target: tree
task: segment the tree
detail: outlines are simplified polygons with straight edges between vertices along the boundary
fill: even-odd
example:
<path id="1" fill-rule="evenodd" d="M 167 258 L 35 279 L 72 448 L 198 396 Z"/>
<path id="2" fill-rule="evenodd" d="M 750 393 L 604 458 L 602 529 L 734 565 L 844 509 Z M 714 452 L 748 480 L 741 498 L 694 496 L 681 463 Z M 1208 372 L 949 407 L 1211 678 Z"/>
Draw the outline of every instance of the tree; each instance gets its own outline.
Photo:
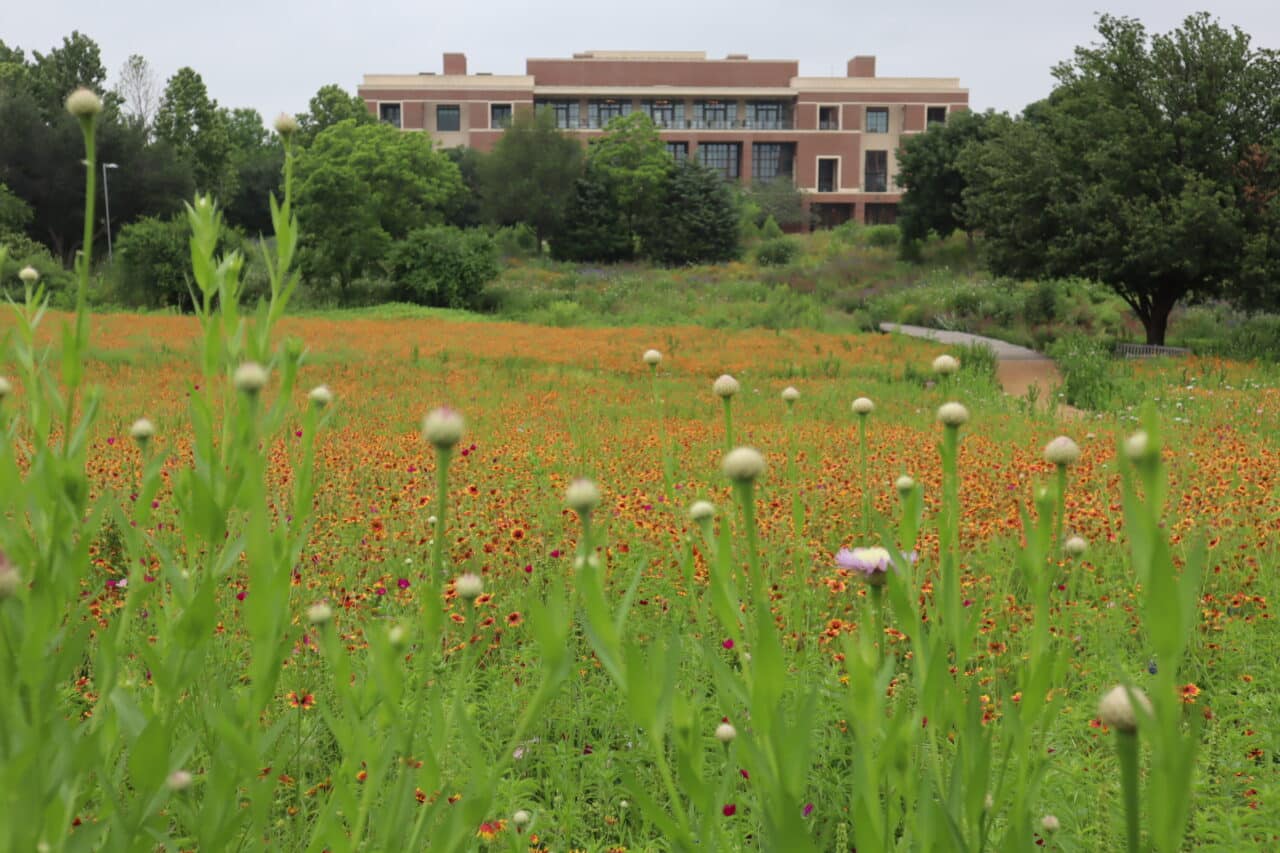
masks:
<path id="1" fill-rule="evenodd" d="M 193 310 L 191 271 L 191 228 L 185 213 L 164 219 L 147 217 L 130 224 L 121 230 L 116 246 L 117 260 L 113 271 L 118 296 L 130 306 L 154 308 L 174 307 L 182 311 Z M 242 249 L 242 238 L 224 225 L 220 231 L 218 251 L 224 253 Z"/>
<path id="2" fill-rule="evenodd" d="M 590 141 L 587 156 L 588 162 L 599 174 L 622 213 L 631 234 L 638 235 L 644 221 L 662 197 L 674 162 L 650 117 L 641 111 L 613 119 L 603 135 Z"/>
<path id="3" fill-rule="evenodd" d="M 4 184 L 0 182 L 0 240 L 6 235 L 19 234 L 23 233 L 32 216 L 32 212 L 30 206 L 20 198 L 11 192 Z"/>
<path id="4" fill-rule="evenodd" d="M 31 77 L 37 99 L 41 104 L 47 118 L 52 118 L 62 111 L 65 98 L 78 87 L 85 87 L 101 93 L 107 76 L 97 43 L 77 31 L 73 31 L 71 35 L 63 38 L 62 45 L 45 54 L 34 52 Z M 114 99 L 103 99 L 109 110 L 114 107 Z"/>
<path id="5" fill-rule="evenodd" d="M 476 307 L 484 285 L 499 275 L 500 267 L 493 238 L 484 232 L 476 229 L 464 231 L 451 226 L 430 226 L 412 231 L 392 248 L 389 257 L 389 269 L 397 284 L 398 296 L 416 304 L 462 309 Z"/>
<path id="6" fill-rule="evenodd" d="M 190 67 L 183 67 L 168 80 L 155 118 L 154 129 L 156 137 L 172 145 L 179 157 L 191 167 L 198 190 L 228 198 L 234 190 L 234 172 L 231 166 L 232 143 L 227 113 L 218 109 L 217 101 L 210 98 L 202 77 Z"/>
<path id="7" fill-rule="evenodd" d="M 363 99 L 356 95 L 352 95 L 336 84 L 329 84 L 321 87 L 310 100 L 308 112 L 298 114 L 299 130 L 295 138 L 301 146 L 308 146 L 320 132 L 345 120 L 353 120 L 357 125 L 374 124 L 376 120 L 370 112 Z"/>
<path id="8" fill-rule="evenodd" d="M 635 252 L 635 241 L 619 207 L 615 204 L 610 188 L 599 170 L 588 164 L 583 175 L 576 182 L 574 195 L 566 210 L 565 222 L 551 242 L 552 256 L 559 260 L 600 263 L 615 263 L 632 259 Z"/>
<path id="9" fill-rule="evenodd" d="M 484 213 L 481 201 L 481 182 L 482 164 L 486 155 L 478 150 L 467 146 L 459 146 L 445 150 L 445 154 L 458 169 L 465 191 L 455 195 L 445 211 L 445 219 L 447 223 L 460 228 L 476 228 L 484 223 Z"/>
<path id="10" fill-rule="evenodd" d="M 123 64 L 118 72 L 115 90 L 120 99 L 125 112 L 145 129 L 150 129 L 159 105 L 160 91 L 159 83 L 154 71 L 147 60 L 142 55 L 132 54 Z"/>
<path id="11" fill-rule="evenodd" d="M 224 108 L 222 112 L 231 146 L 230 167 L 235 176 L 234 189 L 224 200 L 223 213 L 228 223 L 250 235 L 267 233 L 272 230 L 269 201 L 270 195 L 275 192 L 279 196 L 284 160 L 283 146 L 266 128 L 261 115 L 256 109 L 238 108 L 229 111 Z"/>
<path id="12" fill-rule="evenodd" d="M 673 167 L 653 217 L 646 217 L 649 229 L 641 238 L 648 255 L 658 262 L 669 265 L 724 262 L 739 256 L 739 217 L 735 195 L 720 173 L 691 160 L 683 160 Z"/>
<path id="13" fill-rule="evenodd" d="M 422 134 L 405 133 L 385 124 L 359 124 L 349 118 L 321 132 L 309 147 L 300 152 L 295 165 L 298 218 L 304 225 L 302 262 L 304 273 L 318 282 L 336 281 L 344 300 L 354 279 L 382 272 L 387 253 L 394 242 L 405 238 L 410 231 L 443 221 L 443 211 L 463 186 L 457 168 L 445 155 L 433 148 L 430 138 Z"/>
<path id="14" fill-rule="evenodd" d="M 535 112 L 518 111 L 512 123 L 483 162 L 481 172 L 482 199 L 487 218 L 501 225 L 527 224 L 534 230 L 540 251 L 544 240 L 553 239 L 563 221 L 565 210 L 574 193 L 576 180 L 582 172 L 582 147 L 578 142 L 562 133 L 556 126 L 554 115 L 548 109 Z"/>
<path id="15" fill-rule="evenodd" d="M 1241 168 L 1257 145 L 1269 153 L 1276 150 L 1275 128 L 1280 124 L 1280 60 L 1274 52 L 1251 48 L 1249 36 L 1238 29 L 1226 30 L 1204 13 L 1188 17 L 1177 31 L 1150 37 L 1138 21 L 1104 15 L 1098 20 L 1099 44 L 1077 48 L 1074 58 L 1053 70 L 1058 83 L 1049 99 L 1032 105 L 1006 131 L 961 156 L 966 210 L 984 237 L 984 250 L 993 272 L 1024 276 L 1087 276 L 1111 286 L 1130 306 L 1145 326 L 1147 343 L 1163 344 L 1171 311 L 1179 301 L 1221 294 L 1237 297 L 1245 280 L 1280 276 L 1276 255 L 1254 247 L 1258 224 L 1271 214 L 1249 199 Z"/>
<path id="16" fill-rule="evenodd" d="M 1008 127 L 1008 116 L 989 110 L 983 113 L 964 111 L 951 114 L 946 123 L 931 125 L 925 133 L 905 137 L 897 156 L 899 185 L 906 189 L 898 208 L 897 220 L 904 242 L 925 240 L 932 231 L 944 239 L 957 230 L 966 231 L 972 241 L 973 231 L 964 209 L 963 195 L 966 183 L 960 168 L 961 153 L 972 145 L 979 145 Z"/>
<path id="17" fill-rule="evenodd" d="M 751 224 L 761 229 L 770 218 L 780 227 L 796 229 L 808 225 L 809 217 L 804 208 L 803 195 L 791 178 L 781 176 L 775 179 L 755 181 L 744 194 L 743 205 L 750 214 Z"/>

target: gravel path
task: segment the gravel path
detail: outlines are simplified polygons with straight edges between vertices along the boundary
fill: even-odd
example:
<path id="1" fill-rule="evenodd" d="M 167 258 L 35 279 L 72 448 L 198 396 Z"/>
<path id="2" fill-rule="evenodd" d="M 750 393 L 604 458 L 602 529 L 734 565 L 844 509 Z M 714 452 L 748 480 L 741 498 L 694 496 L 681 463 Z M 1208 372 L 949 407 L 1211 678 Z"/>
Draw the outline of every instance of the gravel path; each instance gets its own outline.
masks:
<path id="1" fill-rule="evenodd" d="M 880 330 L 886 332 L 894 332 L 914 337 L 933 340 L 940 343 L 962 345 L 985 344 L 995 352 L 997 359 L 997 377 L 1006 393 L 1017 396 L 1024 396 L 1031 385 L 1040 385 L 1042 401 L 1046 399 L 1051 388 L 1061 383 L 1061 376 L 1052 360 L 1043 354 L 1031 349 L 995 339 L 969 333 L 890 323 L 881 323 Z"/>

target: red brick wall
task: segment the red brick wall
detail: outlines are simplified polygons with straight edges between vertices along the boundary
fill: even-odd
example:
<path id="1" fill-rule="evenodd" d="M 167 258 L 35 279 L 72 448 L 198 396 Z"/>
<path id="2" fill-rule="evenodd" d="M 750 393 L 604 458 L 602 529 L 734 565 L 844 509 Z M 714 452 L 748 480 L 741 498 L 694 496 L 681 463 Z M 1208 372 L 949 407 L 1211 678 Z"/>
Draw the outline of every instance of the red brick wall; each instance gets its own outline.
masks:
<path id="1" fill-rule="evenodd" d="M 531 59 L 526 62 L 526 73 L 535 77 L 536 84 L 542 86 L 647 86 L 654 85 L 722 87 L 729 86 L 762 87 L 788 87 L 792 77 L 798 76 L 798 61 L 678 61 Z"/>
<path id="2" fill-rule="evenodd" d="M 446 75 L 465 75 L 467 72 L 467 62 L 465 54 L 461 53 L 443 53 L 443 73 Z"/>
<path id="3" fill-rule="evenodd" d="M 905 105 L 903 121 L 903 130 L 908 132 L 915 131 L 923 131 L 925 128 L 925 119 L 926 113 L 924 105 L 912 104 Z"/>
<path id="4" fill-rule="evenodd" d="M 405 102 L 402 106 L 402 127 L 408 129 L 425 129 L 425 105 L 421 103 Z"/>

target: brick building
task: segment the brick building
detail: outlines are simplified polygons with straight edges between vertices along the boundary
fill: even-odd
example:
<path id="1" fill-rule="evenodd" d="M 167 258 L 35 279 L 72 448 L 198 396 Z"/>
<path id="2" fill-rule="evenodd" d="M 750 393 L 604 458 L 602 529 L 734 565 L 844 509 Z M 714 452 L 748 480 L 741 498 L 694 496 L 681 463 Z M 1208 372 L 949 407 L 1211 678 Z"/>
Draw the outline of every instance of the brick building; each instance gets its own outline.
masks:
<path id="1" fill-rule="evenodd" d="M 443 147 L 466 145 L 485 150 L 492 147 L 516 111 L 534 108 L 554 110 L 559 126 L 586 139 L 599 134 L 612 118 L 641 110 L 652 118 L 673 157 L 694 157 L 732 179 L 747 182 L 789 177 L 803 192 L 817 220 L 827 226 L 851 219 L 866 223 L 893 222 L 900 193 L 896 185 L 896 151 L 902 138 L 967 107 L 969 95 L 956 78 L 877 78 L 873 56 L 851 58 L 845 77 L 801 77 L 797 60 L 753 60 L 742 54 L 708 60 L 703 52 L 632 52 L 590 51 L 565 59 L 528 59 L 525 75 L 468 74 L 465 54 L 444 53 L 443 74 L 366 75 L 358 91 L 374 115 L 405 130 L 429 132 Z"/>

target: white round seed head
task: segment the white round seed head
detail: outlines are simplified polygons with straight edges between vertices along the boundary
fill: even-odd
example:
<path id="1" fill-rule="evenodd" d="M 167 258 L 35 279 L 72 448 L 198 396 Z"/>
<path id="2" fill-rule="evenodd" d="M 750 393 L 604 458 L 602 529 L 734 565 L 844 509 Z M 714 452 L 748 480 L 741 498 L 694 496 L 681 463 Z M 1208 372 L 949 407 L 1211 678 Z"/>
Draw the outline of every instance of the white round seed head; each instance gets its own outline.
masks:
<path id="1" fill-rule="evenodd" d="M 860 416 L 865 416 L 870 414 L 875 408 L 873 401 L 866 397 L 859 397 L 853 401 L 851 405 L 852 411 Z"/>
<path id="2" fill-rule="evenodd" d="M 532 818 L 530 813 L 526 810 L 521 809 L 515 812 L 512 816 L 512 824 L 518 829 L 522 829 L 530 823 Z"/>
<path id="3" fill-rule="evenodd" d="M 150 440 L 155 434 L 155 428 L 153 423 L 147 418 L 140 418 L 131 425 L 130 434 L 133 439 L 140 444 L 144 444 Z"/>
<path id="4" fill-rule="evenodd" d="M 932 368 L 935 373 L 944 376 L 948 376 L 957 373 L 960 367 L 959 361 L 955 357 L 945 354 L 937 357 L 932 363 Z"/>
<path id="5" fill-rule="evenodd" d="M 193 782 L 192 774 L 185 770 L 178 769 L 169 774 L 166 780 L 166 785 L 171 791 L 178 792 L 184 791 L 190 787 Z"/>
<path id="6" fill-rule="evenodd" d="M 239 365 L 233 373 L 233 383 L 237 390 L 250 395 L 257 395 L 268 382 L 268 370 L 256 362 L 249 361 Z"/>
<path id="7" fill-rule="evenodd" d="M 711 502 L 703 500 L 694 502 L 689 508 L 688 511 L 689 516 L 693 521 L 698 522 L 709 520 L 715 516 L 715 507 Z"/>
<path id="8" fill-rule="evenodd" d="M 1064 542 L 1063 549 L 1067 555 L 1074 558 L 1082 556 L 1088 550 L 1088 542 L 1081 536 L 1075 535 L 1070 537 Z"/>
<path id="9" fill-rule="evenodd" d="M 1141 430 L 1126 438 L 1124 445 L 1125 455 L 1135 464 L 1149 461 L 1155 458 L 1155 449 L 1149 435 L 1146 431 Z"/>
<path id="10" fill-rule="evenodd" d="M 738 381 L 728 374 L 724 374 L 717 378 L 713 384 L 713 392 L 718 396 L 725 399 L 731 398 L 740 391 L 740 385 Z"/>
<path id="11" fill-rule="evenodd" d="M 2 400 L 12 393 L 12 384 L 6 377 L 0 376 L 0 400 Z"/>
<path id="12" fill-rule="evenodd" d="M 782 391 L 781 396 L 784 401 L 788 403 L 793 403 L 801 397 L 800 393 L 796 388 L 789 386 Z"/>
<path id="13" fill-rule="evenodd" d="M 970 415 L 969 411 L 963 404 L 956 402 L 949 402 L 942 405 L 937 412 L 937 421 L 945 426 L 955 428 L 963 425 L 968 422 Z"/>
<path id="14" fill-rule="evenodd" d="M 313 605 L 308 608 L 306 614 L 309 623 L 313 625 L 324 625 L 331 621 L 333 614 L 332 608 L 326 603 L 321 602 Z"/>
<path id="15" fill-rule="evenodd" d="M 437 448 L 444 450 L 451 449 L 461 440 L 465 427 L 465 421 L 459 412 L 447 407 L 435 408 L 425 416 L 423 424 L 423 433 L 425 440 Z"/>
<path id="16" fill-rule="evenodd" d="M 33 266 L 25 266 L 19 271 L 18 275 L 21 281 L 28 285 L 34 284 L 40 277 L 39 273 Z"/>
<path id="17" fill-rule="evenodd" d="M 475 599 L 481 595 L 483 591 L 483 581 L 479 576 L 473 573 L 466 573 L 455 579 L 455 590 L 460 598 L 470 601 Z"/>
<path id="18" fill-rule="evenodd" d="M 65 106 L 69 113 L 79 119 L 91 119 L 102 111 L 103 105 L 99 96 L 91 90 L 82 87 L 77 89 L 67 96 Z"/>
<path id="19" fill-rule="evenodd" d="M 662 361 L 662 356 L 661 352 L 655 349 L 649 349 L 644 352 L 642 357 L 645 364 L 652 366 L 656 366 Z"/>
<path id="20" fill-rule="evenodd" d="M 580 516 L 589 513 L 598 507 L 601 501 L 601 494 L 595 483 L 589 479 L 583 478 L 576 478 L 571 482 L 566 490 L 565 499 L 566 505 Z"/>
<path id="21" fill-rule="evenodd" d="M 1135 733 L 1139 721 L 1134 702 L 1143 707 L 1147 713 L 1152 713 L 1152 704 L 1144 692 L 1138 688 L 1127 688 L 1122 685 L 1117 685 L 1104 695 L 1099 703 L 1098 716 L 1102 723 L 1119 732 L 1130 734 Z M 1134 697 L 1131 701 L 1130 691 Z"/>
<path id="22" fill-rule="evenodd" d="M 1050 813 L 1042 817 L 1041 823 L 1042 829 L 1047 833 L 1053 833 L 1059 830 L 1060 826 L 1060 822 L 1058 818 Z"/>
<path id="23" fill-rule="evenodd" d="M 21 584 L 22 580 L 16 566 L 12 564 L 4 553 L 0 550 L 0 602 L 15 595 Z"/>
<path id="24" fill-rule="evenodd" d="M 1070 438 L 1066 436 L 1058 436 L 1048 443 L 1044 449 L 1044 457 L 1047 462 L 1062 467 L 1070 466 L 1079 460 L 1081 453 L 1079 446 Z"/>
<path id="25" fill-rule="evenodd" d="M 333 395 L 328 386 L 322 384 L 311 389 L 308 394 L 308 398 L 311 403 L 316 406 L 322 408 L 330 404 L 333 399 Z"/>
<path id="26" fill-rule="evenodd" d="M 284 137 L 290 136 L 298 130 L 299 124 L 295 116 L 282 111 L 276 118 L 274 122 L 274 126 L 277 133 Z"/>
<path id="27" fill-rule="evenodd" d="M 734 740 L 737 734 L 735 727 L 726 722 L 722 722 L 715 730 L 715 738 L 723 744 L 727 744 Z"/>
<path id="28" fill-rule="evenodd" d="M 904 495 L 912 491 L 916 487 L 916 482 L 908 475 L 904 474 L 896 479 L 895 483 L 895 487 L 899 494 Z"/>
<path id="29" fill-rule="evenodd" d="M 396 649 L 403 648 L 407 640 L 408 633 L 403 625 L 393 625 L 388 630 L 388 640 L 391 646 Z"/>
<path id="30" fill-rule="evenodd" d="M 766 466 L 765 457 L 757 450 L 750 447 L 738 447 L 728 452 L 722 460 L 722 470 L 729 479 L 738 482 L 752 482 L 764 473 Z"/>

